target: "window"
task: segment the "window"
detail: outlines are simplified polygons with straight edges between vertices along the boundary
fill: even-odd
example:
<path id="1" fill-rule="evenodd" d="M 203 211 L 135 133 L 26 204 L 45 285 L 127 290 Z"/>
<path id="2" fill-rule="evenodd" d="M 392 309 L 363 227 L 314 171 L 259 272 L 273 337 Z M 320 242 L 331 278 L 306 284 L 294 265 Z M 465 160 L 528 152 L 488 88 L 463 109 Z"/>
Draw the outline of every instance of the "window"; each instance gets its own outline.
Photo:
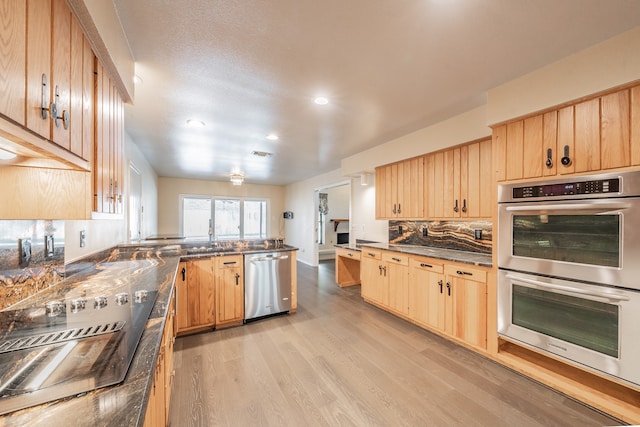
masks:
<path id="1" fill-rule="evenodd" d="M 182 202 L 182 228 L 184 237 L 192 237 L 209 238 L 210 232 L 213 239 L 262 239 L 267 237 L 267 200 L 253 200 L 220 198 L 205 196 L 181 196 Z"/>

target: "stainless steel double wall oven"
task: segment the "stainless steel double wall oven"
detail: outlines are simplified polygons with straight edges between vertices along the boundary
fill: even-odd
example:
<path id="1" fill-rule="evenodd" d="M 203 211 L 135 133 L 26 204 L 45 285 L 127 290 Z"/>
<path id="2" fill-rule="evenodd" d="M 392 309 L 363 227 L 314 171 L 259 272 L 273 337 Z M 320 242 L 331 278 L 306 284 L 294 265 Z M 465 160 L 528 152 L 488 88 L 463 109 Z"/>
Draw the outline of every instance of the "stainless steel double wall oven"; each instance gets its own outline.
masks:
<path id="1" fill-rule="evenodd" d="M 624 172 L 499 186 L 498 297 L 498 333 L 505 339 L 539 350 L 556 357 L 635 385 L 640 386 L 640 339 L 638 326 L 640 322 L 640 172 Z"/>

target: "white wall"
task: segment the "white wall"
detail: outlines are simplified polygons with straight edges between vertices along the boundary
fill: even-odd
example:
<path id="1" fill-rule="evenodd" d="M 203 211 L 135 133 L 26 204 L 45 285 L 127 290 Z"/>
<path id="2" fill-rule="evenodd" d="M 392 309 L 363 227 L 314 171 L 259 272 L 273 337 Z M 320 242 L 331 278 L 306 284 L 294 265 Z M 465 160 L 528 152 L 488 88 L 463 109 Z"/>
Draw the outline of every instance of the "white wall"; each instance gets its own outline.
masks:
<path id="1" fill-rule="evenodd" d="M 97 219 L 77 221 L 65 221 L 65 264 L 93 253 L 115 246 L 128 240 L 128 215 L 129 185 L 129 162 L 133 161 L 142 175 L 142 190 L 143 196 L 142 201 L 145 208 L 142 229 L 144 236 L 156 233 L 158 208 L 157 201 L 157 176 L 128 134 L 125 134 L 124 172 L 125 186 L 126 191 L 123 195 L 124 215 L 96 215 Z M 86 246 L 81 249 L 80 244 L 80 230 L 86 231 Z"/>
<path id="2" fill-rule="evenodd" d="M 640 79 L 640 26 L 636 28 L 522 76 L 488 91 L 487 124 L 496 124 L 510 119 L 529 114 Z"/>
<path id="3" fill-rule="evenodd" d="M 350 242 L 353 246 L 358 239 L 370 240 L 380 242 L 388 242 L 388 220 L 377 220 L 375 217 L 375 174 L 369 177 L 369 185 L 362 187 L 360 178 L 356 178 L 352 180 L 351 191 L 351 201 Z"/>
<path id="4" fill-rule="evenodd" d="M 285 195 L 284 210 L 291 211 L 294 213 L 294 218 L 290 220 L 285 220 L 285 242 L 298 248 L 298 260 L 309 265 L 317 265 L 315 234 L 315 203 L 314 196 L 315 190 L 344 183 L 350 181 L 341 175 L 340 168 L 333 171 L 302 181 L 287 186 L 285 190 Z"/>
<path id="5" fill-rule="evenodd" d="M 240 186 L 235 186 L 228 182 L 183 179 L 175 178 L 159 177 L 158 182 L 158 234 L 177 234 L 181 232 L 180 215 L 180 195 L 201 195 L 246 198 L 255 198 L 268 199 L 268 235 L 273 238 L 282 237 L 284 232 L 282 214 L 284 210 L 284 196 L 285 190 L 283 186 L 249 184 L 245 183 Z"/>
<path id="6" fill-rule="evenodd" d="M 491 129 L 487 126 L 486 113 L 486 106 L 482 106 L 464 113 L 377 146 L 342 160 L 341 169 L 342 174 L 346 176 L 352 176 L 364 171 L 371 172 L 378 166 L 436 151 L 448 147 L 491 136 Z"/>

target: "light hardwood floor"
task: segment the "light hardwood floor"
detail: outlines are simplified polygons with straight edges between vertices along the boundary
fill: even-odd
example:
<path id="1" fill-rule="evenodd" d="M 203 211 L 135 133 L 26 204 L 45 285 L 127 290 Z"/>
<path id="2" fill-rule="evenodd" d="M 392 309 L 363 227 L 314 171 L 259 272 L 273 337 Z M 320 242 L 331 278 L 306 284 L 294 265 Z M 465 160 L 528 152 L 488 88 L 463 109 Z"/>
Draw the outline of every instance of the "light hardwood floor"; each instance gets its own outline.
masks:
<path id="1" fill-rule="evenodd" d="M 238 327 L 179 338 L 175 346 L 175 363 L 176 373 L 171 405 L 170 423 L 171 427 L 194 426 L 523 426 L 609 426 L 621 423 L 446 340 L 386 313 L 362 301 L 359 286 L 340 288 L 335 284 L 333 262 L 329 261 L 315 268 L 298 263 L 298 313 L 269 318 Z"/>

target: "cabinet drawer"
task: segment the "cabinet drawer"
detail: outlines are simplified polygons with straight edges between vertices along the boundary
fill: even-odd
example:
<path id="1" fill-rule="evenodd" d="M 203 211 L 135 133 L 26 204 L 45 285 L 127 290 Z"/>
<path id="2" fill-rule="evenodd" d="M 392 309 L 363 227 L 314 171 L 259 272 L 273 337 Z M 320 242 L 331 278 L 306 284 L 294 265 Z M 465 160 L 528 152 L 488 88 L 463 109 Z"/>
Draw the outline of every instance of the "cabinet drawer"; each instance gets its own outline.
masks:
<path id="1" fill-rule="evenodd" d="M 363 259 L 366 258 L 380 260 L 381 258 L 381 251 L 376 249 L 367 248 L 363 248 L 362 251 L 361 256 Z"/>
<path id="2" fill-rule="evenodd" d="M 360 260 L 361 256 L 361 252 L 342 248 L 337 248 L 336 251 L 336 256 L 339 256 L 353 259 Z"/>
<path id="3" fill-rule="evenodd" d="M 435 262 L 436 260 L 430 258 L 426 258 L 412 257 L 410 260 L 410 264 L 411 268 L 414 268 L 422 270 L 429 271 L 436 273 L 443 273 L 444 266 L 441 263 Z"/>
<path id="4" fill-rule="evenodd" d="M 218 268 L 233 268 L 242 267 L 243 263 L 243 255 L 230 255 L 228 256 L 224 256 L 220 258 L 218 264 Z"/>
<path id="5" fill-rule="evenodd" d="M 382 259 L 383 261 L 397 264 L 407 266 L 409 265 L 409 256 L 396 252 L 383 252 L 382 255 Z"/>
<path id="6" fill-rule="evenodd" d="M 458 265 L 445 265 L 444 270 L 445 270 L 445 274 L 479 282 L 486 283 L 486 279 L 487 271 L 477 268 Z"/>

